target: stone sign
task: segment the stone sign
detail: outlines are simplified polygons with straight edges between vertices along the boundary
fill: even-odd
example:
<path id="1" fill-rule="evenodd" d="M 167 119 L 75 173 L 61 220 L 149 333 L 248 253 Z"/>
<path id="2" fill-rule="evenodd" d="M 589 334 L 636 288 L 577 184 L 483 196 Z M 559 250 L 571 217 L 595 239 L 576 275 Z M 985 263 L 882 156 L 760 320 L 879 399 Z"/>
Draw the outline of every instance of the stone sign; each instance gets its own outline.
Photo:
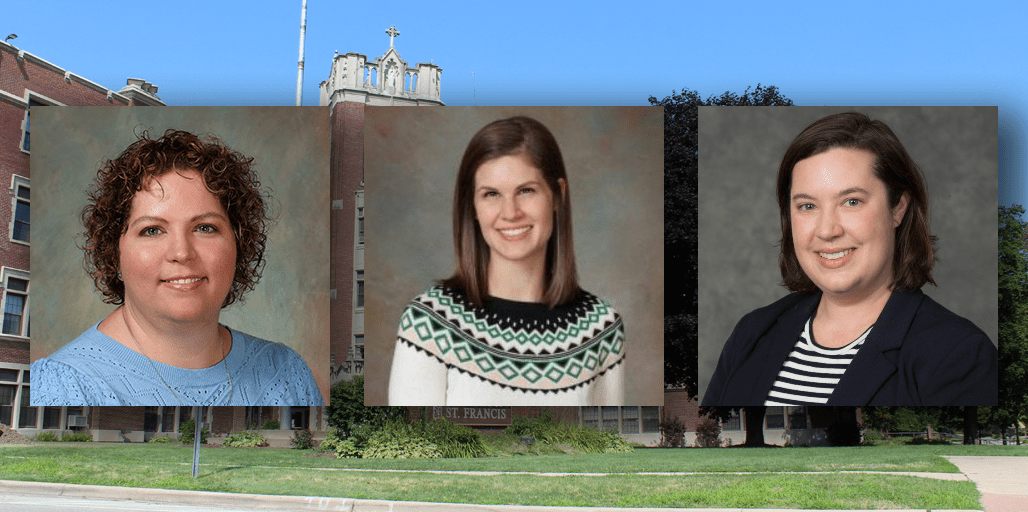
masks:
<path id="1" fill-rule="evenodd" d="M 512 420 L 511 407 L 432 407 L 432 419 L 444 418 L 455 423 L 467 425 L 498 426 L 512 425 Z"/>

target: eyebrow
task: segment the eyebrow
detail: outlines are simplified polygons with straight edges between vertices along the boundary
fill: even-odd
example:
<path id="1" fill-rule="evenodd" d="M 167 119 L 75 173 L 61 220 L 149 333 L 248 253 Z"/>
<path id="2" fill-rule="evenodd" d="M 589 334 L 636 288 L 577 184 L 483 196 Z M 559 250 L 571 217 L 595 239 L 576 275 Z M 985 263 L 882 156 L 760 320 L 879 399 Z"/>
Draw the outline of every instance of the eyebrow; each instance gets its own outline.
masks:
<path id="1" fill-rule="evenodd" d="M 860 187 L 852 187 L 837 193 L 835 197 L 840 197 L 853 194 L 860 194 L 869 195 L 869 192 L 864 189 Z M 815 200 L 816 198 L 808 194 L 803 193 L 799 193 L 792 196 L 793 201 L 800 199 Z"/>
<path id="2" fill-rule="evenodd" d="M 535 180 L 530 180 L 514 187 L 515 189 L 519 189 L 529 185 L 533 185 L 537 187 L 542 186 L 542 182 Z M 475 191 L 478 192 L 482 190 L 498 190 L 497 188 L 492 186 L 483 185 L 476 187 Z"/>
<path id="3" fill-rule="evenodd" d="M 191 223 L 211 218 L 216 218 L 228 222 L 228 220 L 226 216 L 220 213 L 213 211 L 194 216 L 187 222 Z M 167 223 L 167 220 L 163 218 L 154 216 L 141 216 L 131 223 L 129 225 L 130 228 L 141 222 Z"/>

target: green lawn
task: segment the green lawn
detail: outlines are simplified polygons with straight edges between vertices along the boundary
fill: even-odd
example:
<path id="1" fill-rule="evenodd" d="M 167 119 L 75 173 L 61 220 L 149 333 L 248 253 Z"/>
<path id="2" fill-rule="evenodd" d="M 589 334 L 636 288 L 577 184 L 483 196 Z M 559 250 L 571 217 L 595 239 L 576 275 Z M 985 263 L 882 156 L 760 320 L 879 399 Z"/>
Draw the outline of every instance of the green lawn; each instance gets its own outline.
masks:
<path id="1" fill-rule="evenodd" d="M 978 494 L 973 484 L 892 475 L 856 474 L 802 475 L 788 472 L 819 471 L 884 471 L 959 472 L 940 455 L 1028 455 L 1028 447 L 944 446 L 910 446 L 843 448 L 637 450 L 630 454 L 523 456 L 496 458 L 415 460 L 369 460 L 310 457 L 297 450 L 202 448 L 200 478 L 190 478 L 192 448 L 177 445 L 56 444 L 0 447 L 0 479 L 271 494 L 327 496 L 414 501 L 451 501 L 455 496 L 466 502 L 497 504 L 655 507 L 880 508 L 979 509 Z M 490 476 L 333 470 L 341 468 L 362 469 L 450 470 L 597 473 L 678 472 L 722 473 L 739 472 L 784 472 L 788 474 L 710 474 L 679 476 L 654 475 L 574 476 L 506 475 Z"/>

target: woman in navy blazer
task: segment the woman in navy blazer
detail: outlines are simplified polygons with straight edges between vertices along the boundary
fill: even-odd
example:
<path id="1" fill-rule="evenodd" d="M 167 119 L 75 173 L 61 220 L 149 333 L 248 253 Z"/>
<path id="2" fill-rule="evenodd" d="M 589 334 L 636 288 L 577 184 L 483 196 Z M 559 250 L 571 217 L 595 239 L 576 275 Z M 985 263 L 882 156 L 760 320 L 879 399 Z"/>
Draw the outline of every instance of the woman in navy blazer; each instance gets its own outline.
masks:
<path id="1" fill-rule="evenodd" d="M 935 302 L 919 290 L 925 283 L 934 283 L 931 273 L 935 258 L 935 240 L 928 223 L 928 198 L 922 174 L 894 133 L 883 123 L 854 112 L 823 117 L 802 131 L 788 148 L 778 169 L 777 190 L 782 230 L 780 264 L 784 284 L 793 294 L 743 316 L 725 346 L 701 404 L 705 406 L 797 405 L 894 406 L 996 405 L 998 398 L 998 367 L 996 347 L 978 327 Z"/>

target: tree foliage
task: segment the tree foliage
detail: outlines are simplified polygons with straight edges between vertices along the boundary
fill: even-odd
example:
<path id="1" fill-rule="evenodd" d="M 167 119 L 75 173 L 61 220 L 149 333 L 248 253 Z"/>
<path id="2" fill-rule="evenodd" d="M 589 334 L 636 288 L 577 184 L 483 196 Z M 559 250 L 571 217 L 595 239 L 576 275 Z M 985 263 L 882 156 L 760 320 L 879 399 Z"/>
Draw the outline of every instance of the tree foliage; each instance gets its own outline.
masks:
<path id="1" fill-rule="evenodd" d="M 777 87 L 758 85 L 754 88 L 748 87 L 741 95 L 730 92 L 702 99 L 699 92 L 686 89 L 661 99 L 649 97 L 650 104 L 664 107 L 664 192 L 665 280 L 665 387 L 686 388 L 694 396 L 697 391 L 697 374 L 691 363 L 697 361 L 697 271 L 698 267 L 697 240 L 698 106 L 790 106 L 793 102 L 781 95 Z"/>
<path id="2" fill-rule="evenodd" d="M 327 413 L 329 425 L 338 430 L 346 437 L 350 436 L 355 429 L 363 425 L 381 425 L 387 420 L 393 418 L 405 418 L 407 409 L 400 407 L 364 406 L 364 376 L 358 376 L 349 382 L 341 382 L 332 388 L 330 395 L 330 402 Z"/>
<path id="3" fill-rule="evenodd" d="M 994 412 L 996 423 L 1004 428 L 1028 417 L 1028 223 L 1021 218 L 1025 211 L 1020 205 L 999 207 L 998 303 L 999 369 L 999 405 Z"/>

